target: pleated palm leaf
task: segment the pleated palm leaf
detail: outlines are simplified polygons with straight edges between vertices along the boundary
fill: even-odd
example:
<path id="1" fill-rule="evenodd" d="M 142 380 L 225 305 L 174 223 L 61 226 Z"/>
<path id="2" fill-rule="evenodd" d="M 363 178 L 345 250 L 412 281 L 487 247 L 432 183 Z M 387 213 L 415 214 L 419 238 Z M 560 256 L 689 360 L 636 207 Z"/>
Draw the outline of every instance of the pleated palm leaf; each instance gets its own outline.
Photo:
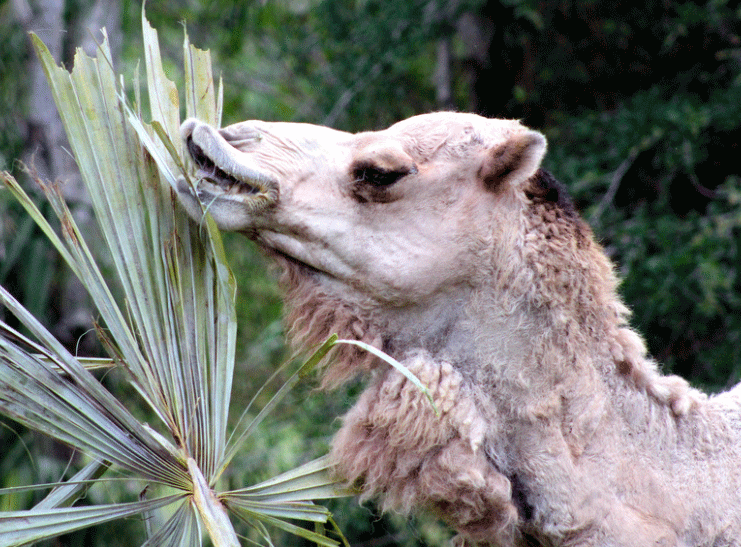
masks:
<path id="1" fill-rule="evenodd" d="M 33 38 L 90 197 L 112 265 L 116 290 L 108 283 L 74 221 L 56 185 L 39 181 L 62 226 L 59 236 L 12 177 L 3 172 L 2 180 L 41 228 L 88 291 L 99 313 L 98 334 L 112 359 L 87 363 L 71 354 L 5 290 L 0 288 L 0 301 L 32 335 L 27 336 L 0 321 L 0 411 L 29 428 L 40 431 L 86 454 L 90 463 L 68 481 L 54 485 L 50 494 L 33 509 L 0 513 L 0 546 L 21 545 L 115 519 L 140 515 L 159 517 L 158 526 L 147 525 L 147 545 L 200 546 L 206 533 L 216 547 L 240 545 L 229 514 L 249 523 L 269 545 L 268 524 L 323 545 L 339 544 L 324 535 L 322 525 L 331 519 L 328 510 L 309 501 L 342 494 L 328 477 L 323 458 L 263 483 L 233 491 L 218 491 L 217 483 L 243 441 L 282 396 L 322 358 L 335 341 L 331 339 L 297 370 L 257 415 L 245 413 L 229 437 L 227 426 L 236 342 L 235 282 L 226 262 L 218 230 L 206 214 L 198 225 L 180 211 L 171 189 L 178 176 L 189 176 L 181 160 L 179 97 L 175 85 L 164 76 L 156 33 L 142 15 L 148 92 L 153 122 L 142 122 L 139 96 L 130 108 L 111 66 L 107 41 L 101 45 L 97 61 L 78 51 L 72 72 L 58 67 L 39 38 Z M 186 114 L 219 125 L 222 87 L 215 89 L 208 54 L 189 45 L 184 43 Z M 155 428 L 139 422 L 89 371 L 90 365 L 123 366 L 131 382 L 159 420 Z M 129 478 L 143 481 L 139 501 L 102 505 L 72 506 L 92 482 L 105 479 L 109 466 Z M 316 532 L 292 523 L 295 519 L 317 523 Z"/>

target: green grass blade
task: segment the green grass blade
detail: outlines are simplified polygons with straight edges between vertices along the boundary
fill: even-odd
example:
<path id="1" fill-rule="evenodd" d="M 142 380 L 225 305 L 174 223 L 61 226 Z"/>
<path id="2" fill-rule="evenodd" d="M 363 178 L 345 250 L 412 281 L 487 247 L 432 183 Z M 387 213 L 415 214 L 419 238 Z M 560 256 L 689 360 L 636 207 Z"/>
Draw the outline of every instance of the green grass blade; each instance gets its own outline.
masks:
<path id="1" fill-rule="evenodd" d="M 440 415 L 438 410 L 427 387 L 423 385 L 417 377 L 406 367 L 401 363 L 384 352 L 366 343 L 360 341 L 354 340 L 338 339 L 334 344 L 343 344 L 354 345 L 361 348 L 370 353 L 383 360 L 401 373 L 411 382 L 424 393 L 432 406 L 436 414 Z"/>

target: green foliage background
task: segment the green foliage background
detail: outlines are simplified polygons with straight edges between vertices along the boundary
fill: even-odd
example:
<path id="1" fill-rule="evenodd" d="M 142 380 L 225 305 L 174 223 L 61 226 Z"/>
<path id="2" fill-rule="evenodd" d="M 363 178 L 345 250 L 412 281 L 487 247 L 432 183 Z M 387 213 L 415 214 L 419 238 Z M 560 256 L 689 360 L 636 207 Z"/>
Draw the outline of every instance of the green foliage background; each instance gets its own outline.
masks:
<path id="1" fill-rule="evenodd" d="M 550 142 L 546 165 L 568 188 L 624 278 L 622 293 L 634 313 L 634 325 L 645 335 L 651 352 L 665 367 L 712 391 L 722 389 L 741 379 L 741 160 L 741 8 L 726 0 L 700 0 L 680 4 L 649 0 L 637 4 L 604 1 L 468 0 L 289 0 L 262 2 L 192 1 L 181 3 L 150 3 L 147 17 L 160 32 L 164 56 L 172 61 L 172 78 L 178 77 L 183 20 L 193 43 L 212 51 L 215 70 L 223 75 L 225 87 L 224 124 L 252 118 L 319 123 L 347 130 L 378 129 L 407 116 L 445 107 L 519 119 L 545 132 Z M 239 313 L 243 371 L 236 376 L 234 402 L 251 393 L 286 354 L 282 341 L 279 294 L 262 258 L 242 237 L 229 235 L 225 240 L 240 284 Z M 351 402 L 359 386 L 327 395 L 317 394 L 307 385 L 292 403 L 277 412 L 269 429 L 246 454 L 243 473 L 268 476 L 325 451 L 337 418 Z M 413 523 L 393 516 L 380 518 L 351 501 L 335 506 L 337 521 L 354 545 L 438 545 L 448 534 L 431 519 Z M 54 308 L 54 283 L 47 276 L 24 292 L 25 277 L 9 266 L 7 249 L 19 248 L 20 256 L 48 256 L 0 197 L 0 210 L 4 216 L 0 238 L 6 253 L 0 260 L 0 283 L 16 286 L 19 293 L 38 300 L 35 309 Z M 121 3 L 123 46 L 119 72 L 130 73 L 140 51 L 139 2 Z M 28 53 L 22 35 L 0 19 L 5 46 L 0 54 L 0 74 L 18 73 Z M 11 168 L 23 139 L 7 116 L 0 116 L 0 168 Z M 34 472 L 7 430 L 0 437 L 10 447 L 0 462 L 3 479 Z M 24 80 L 0 75 L 0 96 L 6 106 L 22 113 Z M 449 47 L 450 100 L 441 105 L 436 82 L 441 43 Z M 49 269 L 36 266 L 26 270 L 40 276 Z M 8 14 L 10 2 L 0 2 L 0 15 Z"/>

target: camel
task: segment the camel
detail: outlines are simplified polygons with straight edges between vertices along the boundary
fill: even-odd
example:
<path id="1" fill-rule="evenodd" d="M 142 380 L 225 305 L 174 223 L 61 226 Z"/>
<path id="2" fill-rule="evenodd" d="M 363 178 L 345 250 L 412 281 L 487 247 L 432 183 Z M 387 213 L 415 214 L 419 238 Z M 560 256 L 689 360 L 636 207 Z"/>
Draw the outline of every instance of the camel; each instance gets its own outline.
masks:
<path id="1" fill-rule="evenodd" d="M 360 492 L 361 499 L 376 498 L 384 509 L 409 513 L 425 507 L 456 529 L 456 546 L 741 546 L 741 388 L 708 397 L 677 376 L 663 375 L 628 322 L 630 313 L 617 294 L 615 270 L 560 183 L 540 166 L 547 147 L 545 136 L 513 120 L 488 119 L 471 114 L 442 112 L 415 116 L 381 131 L 352 134 L 309 124 L 246 121 L 218 129 L 191 118 L 180 129 L 198 173 L 196 192 L 183 182 L 178 188 L 181 205 L 197 221 L 208 211 L 221 229 L 242 232 L 281 265 L 290 338 L 298 347 L 311 348 L 333 333 L 371 344 L 401 362 L 427 386 L 434 404 L 398 370 L 355 346 L 342 346 L 323 372 L 323 385 L 332 388 L 361 373 L 369 384 L 346 415 L 332 443 L 331 456 L 337 475 Z"/>

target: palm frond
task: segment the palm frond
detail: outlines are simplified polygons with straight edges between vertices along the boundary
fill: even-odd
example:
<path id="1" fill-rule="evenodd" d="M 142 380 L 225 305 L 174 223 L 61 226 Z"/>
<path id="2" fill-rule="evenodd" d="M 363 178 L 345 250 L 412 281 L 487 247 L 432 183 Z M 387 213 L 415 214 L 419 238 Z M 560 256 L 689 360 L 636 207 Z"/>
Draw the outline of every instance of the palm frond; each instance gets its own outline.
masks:
<path id="1" fill-rule="evenodd" d="M 336 545 L 335 541 L 285 520 L 292 519 L 321 523 L 330 521 L 328 511 L 310 500 L 343 495 L 329 476 L 326 461 L 320 460 L 250 488 L 218 493 L 213 487 L 245 439 L 284 396 L 325 355 L 335 340 L 331 339 L 303 364 L 254 419 L 245 416 L 229 440 L 227 427 L 236 345 L 235 280 L 229 269 L 218 229 L 205 211 L 202 223 L 193 223 L 178 206 L 172 190 L 179 178 L 191 178 L 179 137 L 180 105 L 176 86 L 164 75 L 157 36 L 142 13 L 147 83 L 152 123 L 143 122 L 138 88 L 134 107 L 127 102 L 123 82 L 114 76 L 107 39 L 101 44 L 97 60 L 78 50 L 71 73 L 57 65 L 42 42 L 32 35 L 34 47 L 45 71 L 90 199 L 114 273 L 112 285 L 102 271 L 55 184 L 37 180 L 62 226 L 58 235 L 14 178 L 5 172 L 0 178 L 56 248 L 89 293 L 101 317 L 96 329 L 111 358 L 87 362 L 72 355 L 4 289 L 0 288 L 0 304 L 18 318 L 30 337 L 0 321 L 0 412 L 88 454 L 94 461 L 32 509 L 0 515 L 0 545 L 18 545 L 114 519 L 140 514 L 162 516 L 161 507 L 172 506 L 159 527 L 148 526 L 148 545 L 182 546 L 201 545 L 202 524 L 216 547 L 240 544 L 225 509 L 248 522 L 267 539 L 266 523 L 323 545 Z M 109 464 L 149 483 L 175 489 L 176 494 L 121 504 L 68 507 Z M 190 45 L 185 35 L 185 112 L 219 126 L 222 106 L 222 85 L 214 86 L 209 54 Z M 91 373 L 90 368 L 114 364 L 125 367 L 131 382 L 160 421 L 156 425 L 141 424 Z"/>
<path id="2" fill-rule="evenodd" d="M 47 356 L 70 377 L 61 376 L 47 363 L 0 336 L 0 409 L 6 415 L 31 428 L 45 433 L 63 442 L 82 449 L 92 456 L 116 463 L 125 469 L 182 489 L 190 482 L 182 462 L 178 462 L 131 414 L 120 402 L 116 399 L 34 318 L 5 290 L 5 289 L 0 286 L 0 302 L 40 339 L 47 350 Z"/>
<path id="3" fill-rule="evenodd" d="M 185 499 L 185 495 L 181 494 L 148 500 L 127 503 L 41 510 L 34 509 L 23 511 L 11 511 L 2 513 L 0 520 L 0 545 L 9 547 L 18 546 L 67 533 L 114 520 L 138 515 Z"/>

